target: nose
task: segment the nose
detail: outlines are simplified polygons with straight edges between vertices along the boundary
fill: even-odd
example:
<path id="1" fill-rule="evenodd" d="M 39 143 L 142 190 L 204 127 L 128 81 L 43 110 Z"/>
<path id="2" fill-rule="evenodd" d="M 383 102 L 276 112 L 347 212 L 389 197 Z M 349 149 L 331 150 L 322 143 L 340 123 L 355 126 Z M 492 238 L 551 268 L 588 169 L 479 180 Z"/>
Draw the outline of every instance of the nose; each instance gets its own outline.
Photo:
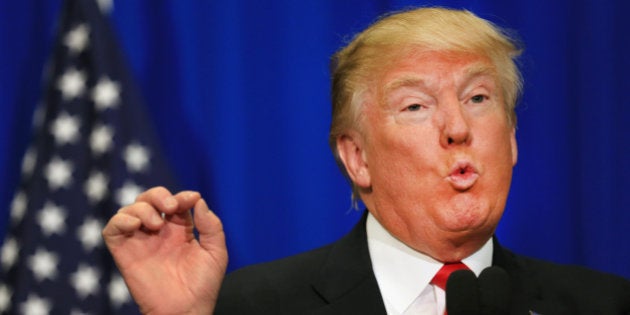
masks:
<path id="1" fill-rule="evenodd" d="M 464 144 L 468 144 L 471 139 L 471 132 L 468 118 L 465 114 L 464 110 L 458 101 L 453 100 L 439 107 L 440 117 L 439 125 L 440 131 L 440 143 L 444 148 L 451 146 Z"/>

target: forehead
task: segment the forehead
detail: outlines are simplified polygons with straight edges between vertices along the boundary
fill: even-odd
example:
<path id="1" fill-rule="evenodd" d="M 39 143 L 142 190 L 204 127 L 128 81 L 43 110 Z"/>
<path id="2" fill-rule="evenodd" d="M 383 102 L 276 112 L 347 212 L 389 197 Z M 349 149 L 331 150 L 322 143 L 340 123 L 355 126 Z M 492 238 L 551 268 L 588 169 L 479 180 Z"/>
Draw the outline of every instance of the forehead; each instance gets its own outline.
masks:
<path id="1" fill-rule="evenodd" d="M 414 52 L 402 57 L 391 63 L 383 69 L 379 76 L 378 89 L 385 93 L 391 90 L 406 86 L 414 86 L 429 85 L 446 80 L 454 81 L 456 83 L 466 82 L 477 77 L 486 77 L 496 79 L 496 69 L 487 57 L 478 54 L 455 52 L 449 52 L 429 51 L 427 52 Z"/>

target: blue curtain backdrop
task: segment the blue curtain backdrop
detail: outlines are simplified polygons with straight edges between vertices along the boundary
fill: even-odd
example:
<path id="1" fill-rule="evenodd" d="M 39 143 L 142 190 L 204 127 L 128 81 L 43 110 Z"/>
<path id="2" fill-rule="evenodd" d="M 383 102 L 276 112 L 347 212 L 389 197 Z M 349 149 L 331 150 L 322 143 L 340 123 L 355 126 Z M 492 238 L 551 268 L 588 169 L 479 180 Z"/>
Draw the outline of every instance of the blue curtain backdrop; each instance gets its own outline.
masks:
<path id="1" fill-rule="evenodd" d="M 519 159 L 506 212 L 497 232 L 503 243 L 517 252 L 558 262 L 580 264 L 630 278 L 630 250 L 628 232 L 630 228 L 630 66 L 630 2 L 623 0 L 419 1 L 355 0 L 269 1 L 238 0 L 222 1 L 115 1 L 111 17 L 155 123 L 165 151 L 184 189 L 200 190 L 225 223 L 232 268 L 281 257 L 332 242 L 351 228 L 360 215 L 351 209 L 349 187 L 337 169 L 326 143 L 330 117 L 328 56 L 382 13 L 412 5 L 441 5 L 468 9 L 518 33 L 526 47 L 521 62 L 527 87 L 519 110 Z M 28 144 L 32 113 L 41 95 L 41 78 L 51 49 L 61 0 L 0 0 L 0 212 L 0 237 L 5 233 L 9 204 L 19 180 L 20 160 Z"/>

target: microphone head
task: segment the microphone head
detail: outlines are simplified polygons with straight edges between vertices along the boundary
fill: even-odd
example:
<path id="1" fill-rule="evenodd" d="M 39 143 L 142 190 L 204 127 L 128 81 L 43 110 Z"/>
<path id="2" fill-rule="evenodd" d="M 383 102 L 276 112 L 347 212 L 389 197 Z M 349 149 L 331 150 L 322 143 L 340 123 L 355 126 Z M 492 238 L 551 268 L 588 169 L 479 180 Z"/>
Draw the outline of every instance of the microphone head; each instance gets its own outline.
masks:
<path id="1" fill-rule="evenodd" d="M 494 266 L 484 269 L 480 275 L 478 280 L 480 296 L 480 302 L 481 314 L 509 314 L 511 300 L 511 289 L 509 276 L 506 271 L 499 267 Z"/>
<path id="2" fill-rule="evenodd" d="M 446 310 L 449 315 L 468 315 L 479 314 L 480 309 L 479 304 L 479 291 L 475 274 L 469 270 L 457 270 L 450 275 L 447 281 L 446 288 Z"/>

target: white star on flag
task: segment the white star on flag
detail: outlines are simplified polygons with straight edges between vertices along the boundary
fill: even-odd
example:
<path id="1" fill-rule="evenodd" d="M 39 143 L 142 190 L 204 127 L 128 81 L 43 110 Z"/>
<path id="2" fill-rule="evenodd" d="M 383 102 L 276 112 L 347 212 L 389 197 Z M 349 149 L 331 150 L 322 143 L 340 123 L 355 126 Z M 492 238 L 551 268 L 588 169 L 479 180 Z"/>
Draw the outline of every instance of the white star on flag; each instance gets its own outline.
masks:
<path id="1" fill-rule="evenodd" d="M 127 287 L 123 279 L 120 275 L 114 275 L 111 280 L 108 287 L 108 293 L 111 301 L 113 305 L 121 305 L 130 301 L 131 297 Z"/>
<path id="2" fill-rule="evenodd" d="M 116 200 L 121 207 L 128 205 L 133 203 L 138 195 L 144 191 L 144 188 L 137 185 L 130 181 L 126 181 L 122 187 L 116 192 Z"/>
<path id="3" fill-rule="evenodd" d="M 97 0 L 97 5 L 98 3 L 99 8 L 104 14 L 108 14 L 112 11 L 113 7 L 113 0 Z"/>
<path id="4" fill-rule="evenodd" d="M 55 156 L 45 168 L 44 173 L 49 185 L 49 188 L 53 191 L 63 187 L 67 188 L 70 184 L 72 180 L 72 171 L 73 167 L 71 162 L 63 160 Z"/>
<path id="5" fill-rule="evenodd" d="M 35 111 L 33 114 L 33 127 L 35 130 L 39 129 L 45 120 L 46 111 L 46 107 L 40 100 L 40 103 L 36 106 Z"/>
<path id="6" fill-rule="evenodd" d="M 67 33 L 64 39 L 64 44 L 69 49 L 71 53 L 77 54 L 82 52 L 88 45 L 89 41 L 89 27 L 84 24 L 80 24 Z"/>
<path id="7" fill-rule="evenodd" d="M 27 205 L 27 198 L 24 192 L 19 192 L 14 198 L 11 205 L 11 212 L 10 214 L 12 223 L 15 224 L 19 223 L 23 218 L 26 211 Z"/>
<path id="8" fill-rule="evenodd" d="M 98 125 L 94 127 L 94 128 L 90 136 L 90 147 L 93 153 L 97 155 L 103 154 L 110 150 L 113 144 L 113 136 L 114 132 L 112 128 L 106 125 Z"/>
<path id="9" fill-rule="evenodd" d="M 79 297 L 84 298 L 90 295 L 93 295 L 97 293 L 98 289 L 100 274 L 97 269 L 84 264 L 80 264 L 77 271 L 71 275 L 71 282 L 77 293 Z"/>
<path id="10" fill-rule="evenodd" d="M 84 186 L 84 190 L 90 202 L 93 204 L 100 202 L 107 195 L 108 191 L 108 178 L 103 172 L 95 171 L 90 175 Z"/>
<path id="11" fill-rule="evenodd" d="M 74 308 L 75 309 L 72 309 L 69 315 L 91 315 L 90 313 L 84 312 L 78 309 Z"/>
<path id="12" fill-rule="evenodd" d="M 0 313 L 3 313 L 7 311 L 10 305 L 11 301 L 12 292 L 10 290 L 5 284 L 0 284 Z"/>
<path id="13" fill-rule="evenodd" d="M 98 110 L 103 110 L 117 106 L 119 102 L 120 94 L 120 84 L 111 80 L 107 77 L 101 77 L 95 87 L 92 93 L 92 98 Z"/>
<path id="14" fill-rule="evenodd" d="M 62 145 L 67 144 L 74 143 L 78 140 L 79 136 L 79 128 L 80 122 L 78 118 L 70 115 L 66 112 L 62 112 L 54 121 L 51 126 L 50 130 L 51 134 L 55 137 L 55 141 L 57 145 Z"/>
<path id="15" fill-rule="evenodd" d="M 37 215 L 37 220 L 41 228 L 44 235 L 49 236 L 53 234 L 61 235 L 65 231 L 65 220 L 67 215 L 65 210 L 61 207 L 57 206 L 51 202 L 47 202 Z"/>
<path id="16" fill-rule="evenodd" d="M 45 250 L 39 247 L 33 256 L 29 257 L 28 262 L 29 266 L 33 272 L 35 278 L 40 282 L 46 279 L 54 280 L 57 274 L 57 269 L 59 258 L 54 252 L 50 252 Z"/>
<path id="17" fill-rule="evenodd" d="M 70 100 L 82 95 L 85 89 L 86 81 L 86 76 L 84 73 L 73 68 L 66 71 L 59 79 L 57 83 L 57 87 L 61 90 L 62 96 L 65 100 Z"/>
<path id="18" fill-rule="evenodd" d="M 77 229 L 77 235 L 79 239 L 82 244 L 85 251 L 89 252 L 91 251 L 102 243 L 101 231 L 104 227 L 103 223 L 96 219 L 88 217 L 81 226 Z"/>
<path id="19" fill-rule="evenodd" d="M 36 163 L 37 155 L 35 149 L 31 148 L 29 148 L 25 154 L 25 155 L 22 162 L 22 175 L 25 176 L 30 176 L 32 173 L 34 169 Z"/>
<path id="20" fill-rule="evenodd" d="M 49 315 L 52 308 L 52 303 L 47 299 L 41 298 L 37 295 L 31 294 L 25 302 L 24 301 L 20 308 L 22 314 L 35 315 Z"/>
<path id="21" fill-rule="evenodd" d="M 149 166 L 150 153 L 147 148 L 139 144 L 135 143 L 136 144 L 131 144 L 126 147 L 123 154 L 123 157 L 126 163 L 128 170 L 132 172 L 141 172 L 146 170 Z"/>
<path id="22" fill-rule="evenodd" d="M 17 242 L 14 238 L 10 238 L 5 240 L 0 253 L 0 261 L 3 269 L 6 270 L 13 266 L 17 259 L 19 251 L 19 247 Z"/>

